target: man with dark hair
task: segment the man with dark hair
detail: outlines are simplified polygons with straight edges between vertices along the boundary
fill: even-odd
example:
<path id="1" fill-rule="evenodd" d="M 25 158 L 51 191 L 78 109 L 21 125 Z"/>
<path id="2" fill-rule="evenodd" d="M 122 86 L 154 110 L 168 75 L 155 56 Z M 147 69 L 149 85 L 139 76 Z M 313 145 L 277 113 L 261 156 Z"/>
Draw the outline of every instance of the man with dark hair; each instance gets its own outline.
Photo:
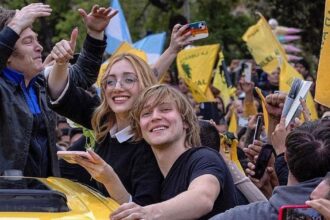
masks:
<path id="1" fill-rule="evenodd" d="M 308 122 L 308 126 L 303 126 L 292 131 L 287 137 L 285 145 L 286 147 L 285 156 L 289 169 L 288 186 L 279 186 L 275 188 L 269 201 L 263 202 L 259 202 L 244 206 L 240 206 L 227 211 L 212 218 L 214 220 L 231 219 L 233 220 L 242 218 L 242 214 L 247 219 L 270 219 L 274 220 L 278 218 L 278 214 L 280 207 L 284 205 L 303 204 L 308 200 L 310 195 L 317 185 L 321 182 L 323 178 L 330 169 L 330 126 L 329 126 L 316 120 L 316 122 Z"/>
<path id="2" fill-rule="evenodd" d="M 43 177 L 60 175 L 57 156 L 56 155 L 56 137 L 55 133 L 56 117 L 54 112 L 49 109 L 47 105 L 49 101 L 46 95 L 44 69 L 41 54 L 43 47 L 38 43 L 37 34 L 31 29 L 32 25 L 37 18 L 50 16 L 52 10 L 49 5 L 41 3 L 32 3 L 17 11 L 0 8 L 0 110 L 0 162 L 0 175 L 6 170 L 20 170 L 24 176 L 34 176 Z M 70 75 L 75 82 L 83 87 L 87 87 L 96 81 L 97 74 L 102 61 L 102 57 L 106 44 L 104 38 L 104 30 L 114 13 L 111 14 L 111 9 L 104 9 L 100 10 L 98 6 L 94 6 L 91 13 L 87 14 L 83 9 L 79 9 L 87 28 L 88 35 L 85 42 L 83 51 L 76 64 L 69 69 Z M 71 39 L 70 43 L 75 44 L 75 39 Z"/>

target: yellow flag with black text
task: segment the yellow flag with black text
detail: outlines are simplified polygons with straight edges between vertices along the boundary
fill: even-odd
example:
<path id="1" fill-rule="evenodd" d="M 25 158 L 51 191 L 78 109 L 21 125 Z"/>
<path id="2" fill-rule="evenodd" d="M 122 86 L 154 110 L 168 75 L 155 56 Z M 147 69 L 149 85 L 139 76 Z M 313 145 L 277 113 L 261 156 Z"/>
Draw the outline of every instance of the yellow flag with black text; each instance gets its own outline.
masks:
<path id="1" fill-rule="evenodd" d="M 245 41 L 250 52 L 256 62 L 266 73 L 270 74 L 278 67 L 277 56 L 280 56 L 287 60 L 284 50 L 274 35 L 269 25 L 263 16 L 260 13 L 260 18 L 258 22 L 254 25 L 248 28 L 248 29 L 242 37 L 244 41 Z"/>
<path id="2" fill-rule="evenodd" d="M 326 0 L 324 16 L 323 37 L 321 45 L 320 57 L 319 61 L 317 77 L 316 84 L 315 97 L 315 101 L 321 104 L 330 108 L 330 91 L 329 87 L 330 73 L 330 35 L 329 37 L 330 31 L 330 0 Z"/>
<path id="3" fill-rule="evenodd" d="M 179 75 L 186 83 L 189 87 L 196 102 L 207 102 L 214 101 L 214 97 L 210 91 L 209 86 L 212 77 L 212 73 L 218 51 L 219 51 L 219 44 L 200 46 L 182 50 L 178 53 L 176 61 Z"/>

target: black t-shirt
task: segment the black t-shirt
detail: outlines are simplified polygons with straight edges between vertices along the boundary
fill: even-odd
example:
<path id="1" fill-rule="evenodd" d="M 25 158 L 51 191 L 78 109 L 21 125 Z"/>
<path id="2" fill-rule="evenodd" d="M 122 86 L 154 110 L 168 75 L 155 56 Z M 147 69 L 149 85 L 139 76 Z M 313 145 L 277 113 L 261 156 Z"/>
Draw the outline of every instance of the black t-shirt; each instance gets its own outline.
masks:
<path id="1" fill-rule="evenodd" d="M 218 213 L 223 212 L 237 205 L 237 201 L 233 181 L 230 173 L 223 159 L 217 152 L 212 149 L 204 147 L 199 147 L 195 148 L 192 148 L 183 153 L 175 162 L 171 168 L 162 185 L 161 200 L 164 201 L 170 199 L 187 190 L 191 182 L 196 178 L 207 173 L 213 175 L 218 179 L 221 186 L 221 191 L 214 204 L 213 210 L 206 215 L 201 217 L 200 219 L 208 219 Z"/>

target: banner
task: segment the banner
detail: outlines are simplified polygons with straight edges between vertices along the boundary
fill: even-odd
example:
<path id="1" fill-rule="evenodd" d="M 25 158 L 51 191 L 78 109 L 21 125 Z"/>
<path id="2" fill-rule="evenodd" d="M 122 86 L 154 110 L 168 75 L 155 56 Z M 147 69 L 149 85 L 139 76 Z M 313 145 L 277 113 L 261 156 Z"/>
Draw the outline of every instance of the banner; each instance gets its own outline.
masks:
<path id="1" fill-rule="evenodd" d="M 242 37 L 244 41 L 245 41 L 250 52 L 256 62 L 265 72 L 269 74 L 273 72 L 278 66 L 277 56 L 281 56 L 286 60 L 287 58 L 284 50 L 274 35 L 269 25 L 263 16 L 260 13 L 260 18 L 258 22 L 254 25 L 249 28 Z"/>
<path id="2" fill-rule="evenodd" d="M 325 106 L 330 108 L 330 91 L 328 81 L 329 83 L 330 75 L 330 63 L 329 65 L 330 57 L 330 38 L 329 34 L 330 30 L 330 0 L 326 0 L 324 16 L 323 37 L 321 45 L 321 49 L 317 75 L 316 86 L 315 101 Z"/>
<path id="3" fill-rule="evenodd" d="M 214 97 L 210 91 L 209 87 L 212 76 L 213 69 L 217 54 L 219 50 L 219 43 L 214 45 L 200 46 L 183 50 L 178 53 L 177 58 L 177 66 L 179 75 L 186 83 L 189 86 L 194 98 L 198 102 L 207 102 L 214 101 Z"/>

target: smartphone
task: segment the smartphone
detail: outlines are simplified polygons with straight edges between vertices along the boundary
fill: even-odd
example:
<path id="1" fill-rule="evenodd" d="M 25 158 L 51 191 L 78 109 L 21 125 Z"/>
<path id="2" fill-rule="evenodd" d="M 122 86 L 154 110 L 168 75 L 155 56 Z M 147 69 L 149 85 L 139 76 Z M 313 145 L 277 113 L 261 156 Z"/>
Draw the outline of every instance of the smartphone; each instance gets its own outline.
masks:
<path id="1" fill-rule="evenodd" d="M 264 144 L 262 147 L 255 165 L 255 171 L 254 169 L 255 175 L 251 177 L 254 177 L 252 178 L 260 179 L 263 175 L 265 171 L 271 156 L 274 150 L 273 151 L 273 146 L 270 144 Z"/>
<path id="2" fill-rule="evenodd" d="M 208 28 L 205 21 L 197 21 L 199 22 L 190 23 L 188 28 L 187 28 L 186 32 L 190 31 L 191 32 L 191 36 L 189 37 L 188 38 L 189 41 L 194 41 L 200 39 L 202 39 L 208 37 Z"/>
<path id="3" fill-rule="evenodd" d="M 260 140 L 260 136 L 262 131 L 263 125 L 263 123 L 262 116 L 260 115 L 257 116 L 256 126 L 253 138 L 253 140 Z"/>
<path id="4" fill-rule="evenodd" d="M 251 82 L 252 75 L 251 77 L 252 69 L 252 64 L 253 63 L 248 62 L 244 63 L 244 69 L 243 74 L 246 82 Z"/>
<path id="5" fill-rule="evenodd" d="M 323 220 L 325 219 L 319 212 L 312 208 L 306 205 L 285 205 L 280 208 L 279 213 L 278 220 Z"/>
<path id="6" fill-rule="evenodd" d="M 92 162 L 94 161 L 92 157 L 88 152 L 84 151 L 57 151 L 57 157 L 63 159 L 69 163 L 74 164 L 76 164 L 75 158 L 79 157 L 82 158 L 83 158 Z"/>

